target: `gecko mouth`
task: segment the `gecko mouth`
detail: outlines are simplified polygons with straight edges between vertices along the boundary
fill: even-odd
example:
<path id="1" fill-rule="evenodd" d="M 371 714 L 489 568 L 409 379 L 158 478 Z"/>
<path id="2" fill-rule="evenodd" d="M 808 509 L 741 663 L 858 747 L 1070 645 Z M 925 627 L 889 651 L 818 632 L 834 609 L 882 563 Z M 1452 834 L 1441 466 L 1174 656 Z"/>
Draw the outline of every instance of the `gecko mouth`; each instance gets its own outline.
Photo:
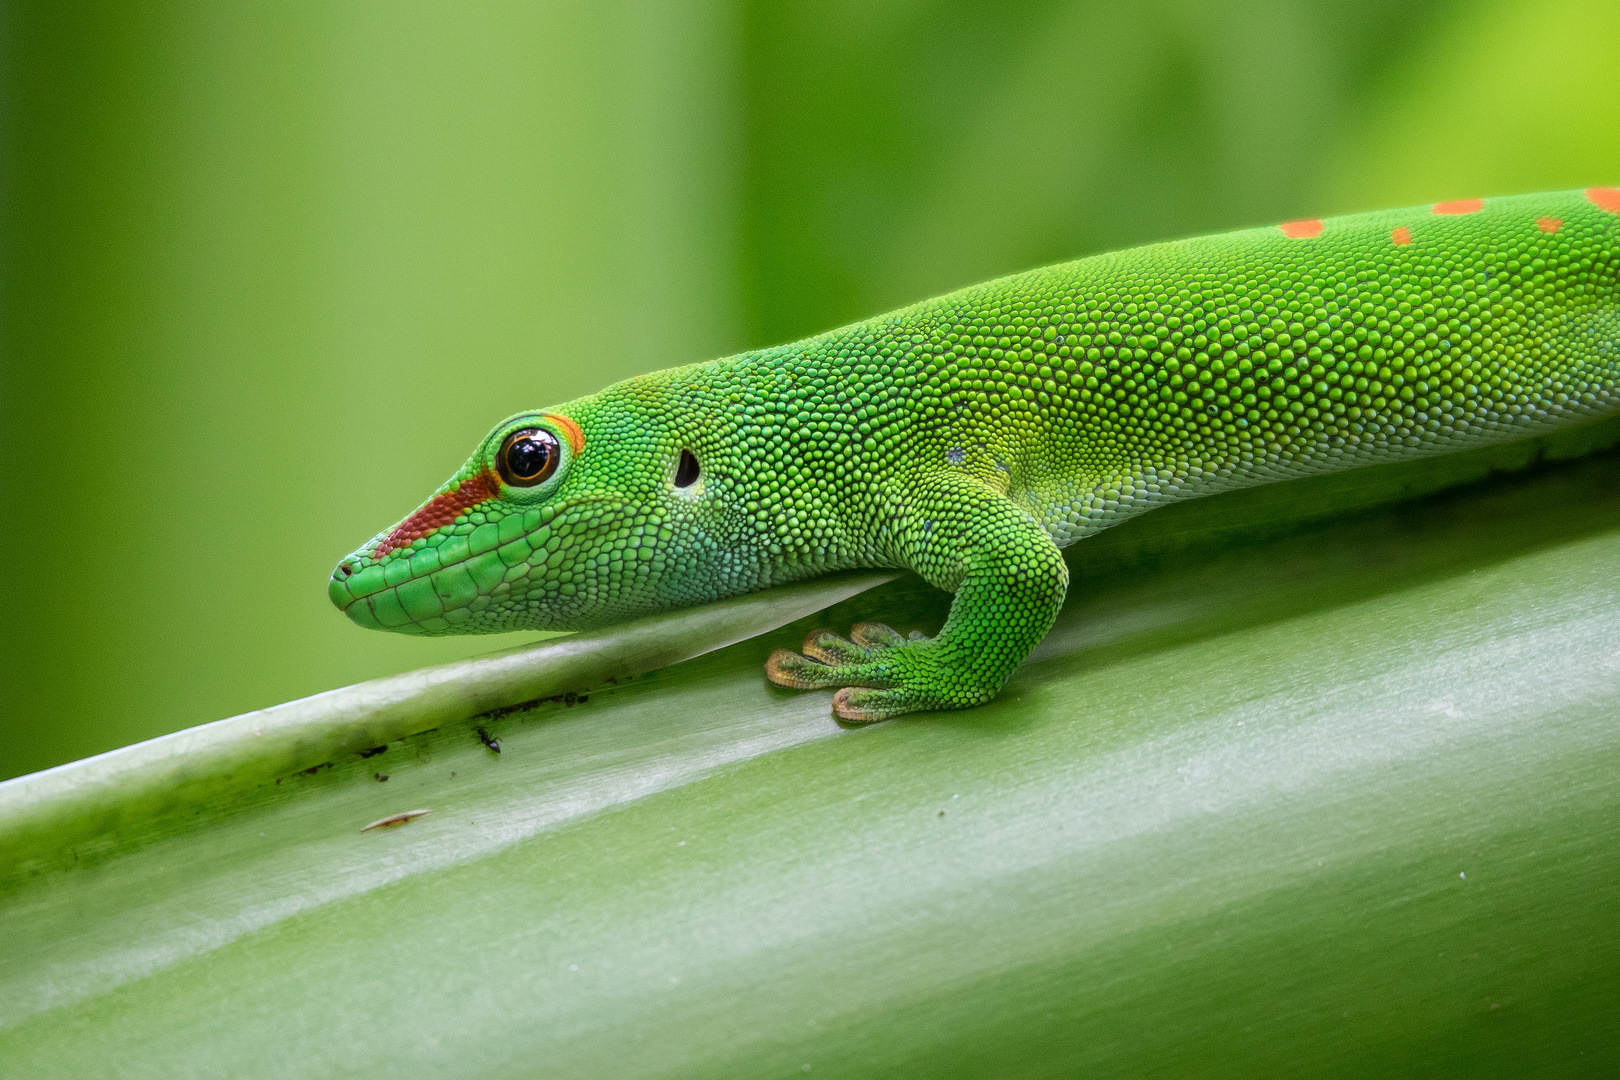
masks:
<path id="1" fill-rule="evenodd" d="M 368 628 L 411 634 L 447 633 L 463 628 L 491 602 L 491 596 L 505 580 L 510 567 L 493 548 L 446 564 L 421 565 L 407 553 L 368 565 L 354 555 L 344 560 L 333 570 L 328 587 L 330 601 L 355 623 Z"/>
<path id="2" fill-rule="evenodd" d="M 566 527 L 568 513 L 583 503 L 607 502 L 611 500 L 592 498 L 570 502 L 536 522 L 515 514 L 465 533 L 453 533 L 425 546 L 396 545 L 377 558 L 378 546 L 398 534 L 398 527 L 340 561 L 329 576 L 329 600 L 357 625 L 400 633 L 430 635 L 481 630 L 517 629 L 499 611 L 548 624 L 556 606 L 568 606 L 573 593 L 568 572 L 558 573 L 559 548 L 556 539 L 546 542 L 554 522 Z M 521 522 L 525 528 L 504 528 L 503 522 Z"/>
<path id="3" fill-rule="evenodd" d="M 438 545 L 386 551 L 380 559 L 375 553 L 377 541 L 337 563 L 328 582 L 329 599 L 357 625 L 409 634 L 445 633 L 466 627 L 476 613 L 489 605 L 493 593 L 506 581 L 515 563 L 512 542 L 526 534 L 507 538 L 505 545 L 494 531 L 474 543 L 469 535 L 451 536 Z"/>

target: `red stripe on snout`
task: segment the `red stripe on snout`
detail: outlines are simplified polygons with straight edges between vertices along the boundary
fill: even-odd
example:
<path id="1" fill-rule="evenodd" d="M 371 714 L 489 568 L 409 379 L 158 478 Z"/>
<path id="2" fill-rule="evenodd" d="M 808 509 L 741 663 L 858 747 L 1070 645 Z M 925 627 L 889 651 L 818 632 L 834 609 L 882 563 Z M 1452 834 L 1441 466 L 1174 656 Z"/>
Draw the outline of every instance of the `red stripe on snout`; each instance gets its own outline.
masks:
<path id="1" fill-rule="evenodd" d="M 498 477 L 486 470 L 476 476 L 462 482 L 458 488 L 435 496 L 386 535 L 371 552 L 371 558 L 379 560 L 395 549 L 406 546 L 414 539 L 428 535 L 451 523 L 463 512 L 497 495 L 500 489 Z"/>

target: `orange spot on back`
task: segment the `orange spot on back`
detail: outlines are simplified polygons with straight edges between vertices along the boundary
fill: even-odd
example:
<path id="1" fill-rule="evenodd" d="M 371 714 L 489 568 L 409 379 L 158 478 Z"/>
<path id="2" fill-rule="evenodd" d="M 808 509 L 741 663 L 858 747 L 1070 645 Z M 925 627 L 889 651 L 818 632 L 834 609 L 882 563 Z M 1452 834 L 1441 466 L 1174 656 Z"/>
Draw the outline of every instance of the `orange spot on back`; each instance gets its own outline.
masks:
<path id="1" fill-rule="evenodd" d="M 1448 216 L 1457 216 L 1470 214 L 1482 211 L 1484 204 L 1483 200 L 1475 199 L 1469 199 L 1437 203 L 1433 205 L 1432 212 L 1437 215 Z"/>
<path id="2" fill-rule="evenodd" d="M 1407 228 L 1403 226 L 1396 226 L 1391 233 L 1391 238 L 1394 245 L 1401 246 L 1405 246 L 1411 244 L 1411 237 Z"/>
<path id="3" fill-rule="evenodd" d="M 1554 234 L 1558 232 L 1563 223 L 1561 219 L 1543 216 L 1537 219 L 1536 224 L 1538 229 L 1542 232 L 1548 234 Z"/>
<path id="4" fill-rule="evenodd" d="M 1620 188 L 1590 188 L 1585 191 L 1586 196 L 1593 204 L 1606 211 L 1613 213 L 1620 214 Z"/>
<path id="5" fill-rule="evenodd" d="M 573 454 L 578 455 L 583 451 L 585 444 L 585 437 L 579 425 L 569 418 L 558 414 L 542 413 L 542 417 L 551 421 L 561 428 L 569 443 Z"/>
<path id="6" fill-rule="evenodd" d="M 1306 219 L 1283 223 L 1278 227 L 1286 237 L 1298 239 L 1311 238 L 1318 236 L 1323 230 L 1323 222 L 1318 219 Z"/>

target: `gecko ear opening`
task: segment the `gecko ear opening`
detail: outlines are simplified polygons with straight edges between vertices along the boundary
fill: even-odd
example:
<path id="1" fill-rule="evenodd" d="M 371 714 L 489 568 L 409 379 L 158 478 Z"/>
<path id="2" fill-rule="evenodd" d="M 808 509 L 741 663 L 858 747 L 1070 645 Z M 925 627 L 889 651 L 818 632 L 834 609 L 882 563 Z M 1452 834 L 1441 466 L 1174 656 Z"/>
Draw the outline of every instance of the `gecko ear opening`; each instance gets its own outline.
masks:
<path id="1" fill-rule="evenodd" d="M 680 453 L 680 457 L 673 483 L 676 488 L 687 488 L 697 481 L 700 475 L 700 468 L 696 458 L 690 451 L 683 448 Z"/>

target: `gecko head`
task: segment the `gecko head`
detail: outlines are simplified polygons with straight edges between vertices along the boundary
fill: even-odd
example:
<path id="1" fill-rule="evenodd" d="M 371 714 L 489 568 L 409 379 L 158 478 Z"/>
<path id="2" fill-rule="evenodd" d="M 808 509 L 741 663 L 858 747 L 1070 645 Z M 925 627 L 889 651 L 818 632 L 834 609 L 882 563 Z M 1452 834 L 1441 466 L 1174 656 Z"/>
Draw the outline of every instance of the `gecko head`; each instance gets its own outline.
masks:
<path id="1" fill-rule="evenodd" d="M 641 613 L 709 598 L 672 583 L 723 579 L 694 564 L 717 550 L 702 537 L 720 499 L 679 427 L 612 389 L 547 412 L 520 413 L 495 426 L 458 472 L 414 512 L 339 562 L 329 578 L 329 596 L 356 624 L 372 628 L 427 635 L 537 629 L 582 629 L 623 620 Z"/>

